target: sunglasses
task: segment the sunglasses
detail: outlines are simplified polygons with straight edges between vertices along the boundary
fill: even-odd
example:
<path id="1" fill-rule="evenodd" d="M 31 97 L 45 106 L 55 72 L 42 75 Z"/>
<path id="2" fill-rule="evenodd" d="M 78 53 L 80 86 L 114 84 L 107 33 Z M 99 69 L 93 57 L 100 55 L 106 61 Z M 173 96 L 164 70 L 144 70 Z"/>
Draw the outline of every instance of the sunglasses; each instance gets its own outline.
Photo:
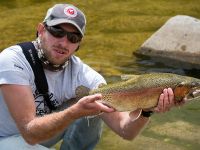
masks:
<path id="1" fill-rule="evenodd" d="M 82 37 L 83 36 L 79 33 L 75 32 L 70 32 L 66 31 L 60 27 L 58 26 L 47 26 L 46 24 L 44 25 L 46 30 L 52 35 L 57 38 L 61 38 L 65 36 L 66 36 L 68 40 L 72 43 L 77 43 L 81 41 Z"/>

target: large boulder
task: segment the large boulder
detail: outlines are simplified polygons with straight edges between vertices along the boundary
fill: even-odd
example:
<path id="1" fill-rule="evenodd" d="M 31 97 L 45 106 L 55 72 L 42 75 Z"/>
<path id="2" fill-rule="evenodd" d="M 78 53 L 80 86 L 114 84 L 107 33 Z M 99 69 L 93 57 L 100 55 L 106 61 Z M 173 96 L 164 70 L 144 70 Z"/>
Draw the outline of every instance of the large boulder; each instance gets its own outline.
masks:
<path id="1" fill-rule="evenodd" d="M 154 56 L 162 58 L 169 58 L 173 60 L 180 61 L 186 63 L 188 63 L 200 66 L 200 20 L 189 16 L 179 15 L 169 19 L 163 26 L 148 39 L 145 41 L 137 52 L 144 55 L 150 56 Z"/>

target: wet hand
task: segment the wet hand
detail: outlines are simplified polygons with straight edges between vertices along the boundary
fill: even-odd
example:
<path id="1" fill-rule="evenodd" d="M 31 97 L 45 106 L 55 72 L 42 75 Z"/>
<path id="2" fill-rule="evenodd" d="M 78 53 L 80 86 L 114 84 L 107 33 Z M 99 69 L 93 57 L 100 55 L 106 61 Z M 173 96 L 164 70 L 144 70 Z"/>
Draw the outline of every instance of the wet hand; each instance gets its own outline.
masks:
<path id="1" fill-rule="evenodd" d="M 174 94 L 172 89 L 170 88 L 166 88 L 168 89 L 164 89 L 162 94 L 160 95 L 157 107 L 153 109 L 155 110 L 154 111 L 159 113 L 162 112 L 166 112 L 168 111 L 175 105 L 174 100 Z"/>
<path id="2" fill-rule="evenodd" d="M 86 96 L 82 98 L 75 104 L 77 108 L 78 109 L 80 114 L 78 115 L 83 116 L 97 115 L 102 112 L 109 112 L 107 113 L 115 111 L 114 109 L 109 107 L 105 105 L 100 102 L 97 101 L 100 100 L 101 100 L 102 96 L 101 94 L 94 94 L 96 95 L 92 95 Z"/>

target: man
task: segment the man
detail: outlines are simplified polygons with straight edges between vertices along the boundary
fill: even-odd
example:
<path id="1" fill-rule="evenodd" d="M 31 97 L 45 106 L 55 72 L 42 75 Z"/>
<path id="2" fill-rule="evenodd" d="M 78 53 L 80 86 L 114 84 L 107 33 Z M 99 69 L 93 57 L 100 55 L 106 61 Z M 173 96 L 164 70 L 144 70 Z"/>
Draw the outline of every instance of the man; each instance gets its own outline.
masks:
<path id="1" fill-rule="evenodd" d="M 50 110 L 43 96 L 39 93 L 34 81 L 35 77 L 32 68 L 24 55 L 22 49 L 19 45 L 15 45 L 8 48 L 1 52 L 0 57 L 0 146 L 1 150 L 30 150 L 34 149 L 41 150 L 46 150 L 62 139 L 61 149 L 74 150 L 92 150 L 100 138 L 101 130 L 101 120 L 103 120 L 112 130 L 125 139 L 131 140 L 139 133 L 149 120 L 150 112 L 138 110 L 131 112 L 130 116 L 128 112 L 118 112 L 96 101 L 102 98 L 101 94 L 97 94 L 81 98 L 78 102 L 71 106 L 69 105 L 62 110 L 54 112 Z M 76 98 L 75 92 L 77 87 L 82 85 L 91 89 L 95 89 L 101 84 L 106 83 L 103 77 L 81 61 L 79 58 L 74 55 L 80 44 L 85 32 L 86 19 L 82 11 L 72 5 L 66 4 L 57 4 L 49 9 L 43 22 L 38 24 L 37 33 L 38 38 L 33 43 L 39 58 L 42 63 L 48 84 L 49 92 L 49 96 L 55 107 L 61 107 L 65 104 L 70 103 L 71 99 Z M 153 110 L 157 112 L 164 112 L 169 110 L 173 105 L 174 94 L 170 88 L 164 90 L 160 96 L 158 106 Z"/>

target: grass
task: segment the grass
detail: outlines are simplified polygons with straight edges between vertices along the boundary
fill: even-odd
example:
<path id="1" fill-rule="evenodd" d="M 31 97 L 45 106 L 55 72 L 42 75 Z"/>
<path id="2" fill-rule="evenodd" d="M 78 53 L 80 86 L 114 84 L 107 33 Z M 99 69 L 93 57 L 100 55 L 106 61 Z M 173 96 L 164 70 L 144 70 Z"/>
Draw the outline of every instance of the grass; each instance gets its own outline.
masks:
<path id="1" fill-rule="evenodd" d="M 82 9 L 85 13 L 87 17 L 87 22 L 86 35 L 77 54 L 79 56 L 87 63 L 107 78 L 113 77 L 125 73 L 133 73 L 139 66 L 129 64 L 134 64 L 136 58 L 131 54 L 138 49 L 142 43 L 164 24 L 170 17 L 177 15 L 187 15 L 200 18 L 200 0 L 116 0 L 68 0 L 68 3 L 74 4 Z M 101 141 L 95 150 L 124 149 L 128 150 L 131 149 L 143 150 L 148 148 L 148 150 L 154 149 L 194 150 L 200 147 L 199 138 L 199 117 L 197 117 L 200 108 L 198 107 L 194 111 L 195 104 L 193 104 L 190 109 L 187 108 L 183 108 L 184 112 L 175 110 L 165 115 L 156 115 L 148 127 L 133 142 L 128 142 L 123 140 L 113 133 L 106 127 Z M 0 47 L 1 50 L 9 46 L 20 42 L 34 40 L 37 24 L 43 20 L 47 9 L 56 3 L 64 2 L 60 0 L 1 0 L 0 5 L 1 12 L 0 13 L 0 30 L 1 34 Z M 174 130 L 177 126 L 180 130 Z M 171 134 L 177 131 L 177 135 Z M 185 132 L 186 129 L 186 134 L 179 134 Z M 194 112 L 190 114 L 186 114 L 189 112 Z M 169 133 L 163 132 L 167 130 Z M 116 139 L 111 141 L 110 139 Z"/>

